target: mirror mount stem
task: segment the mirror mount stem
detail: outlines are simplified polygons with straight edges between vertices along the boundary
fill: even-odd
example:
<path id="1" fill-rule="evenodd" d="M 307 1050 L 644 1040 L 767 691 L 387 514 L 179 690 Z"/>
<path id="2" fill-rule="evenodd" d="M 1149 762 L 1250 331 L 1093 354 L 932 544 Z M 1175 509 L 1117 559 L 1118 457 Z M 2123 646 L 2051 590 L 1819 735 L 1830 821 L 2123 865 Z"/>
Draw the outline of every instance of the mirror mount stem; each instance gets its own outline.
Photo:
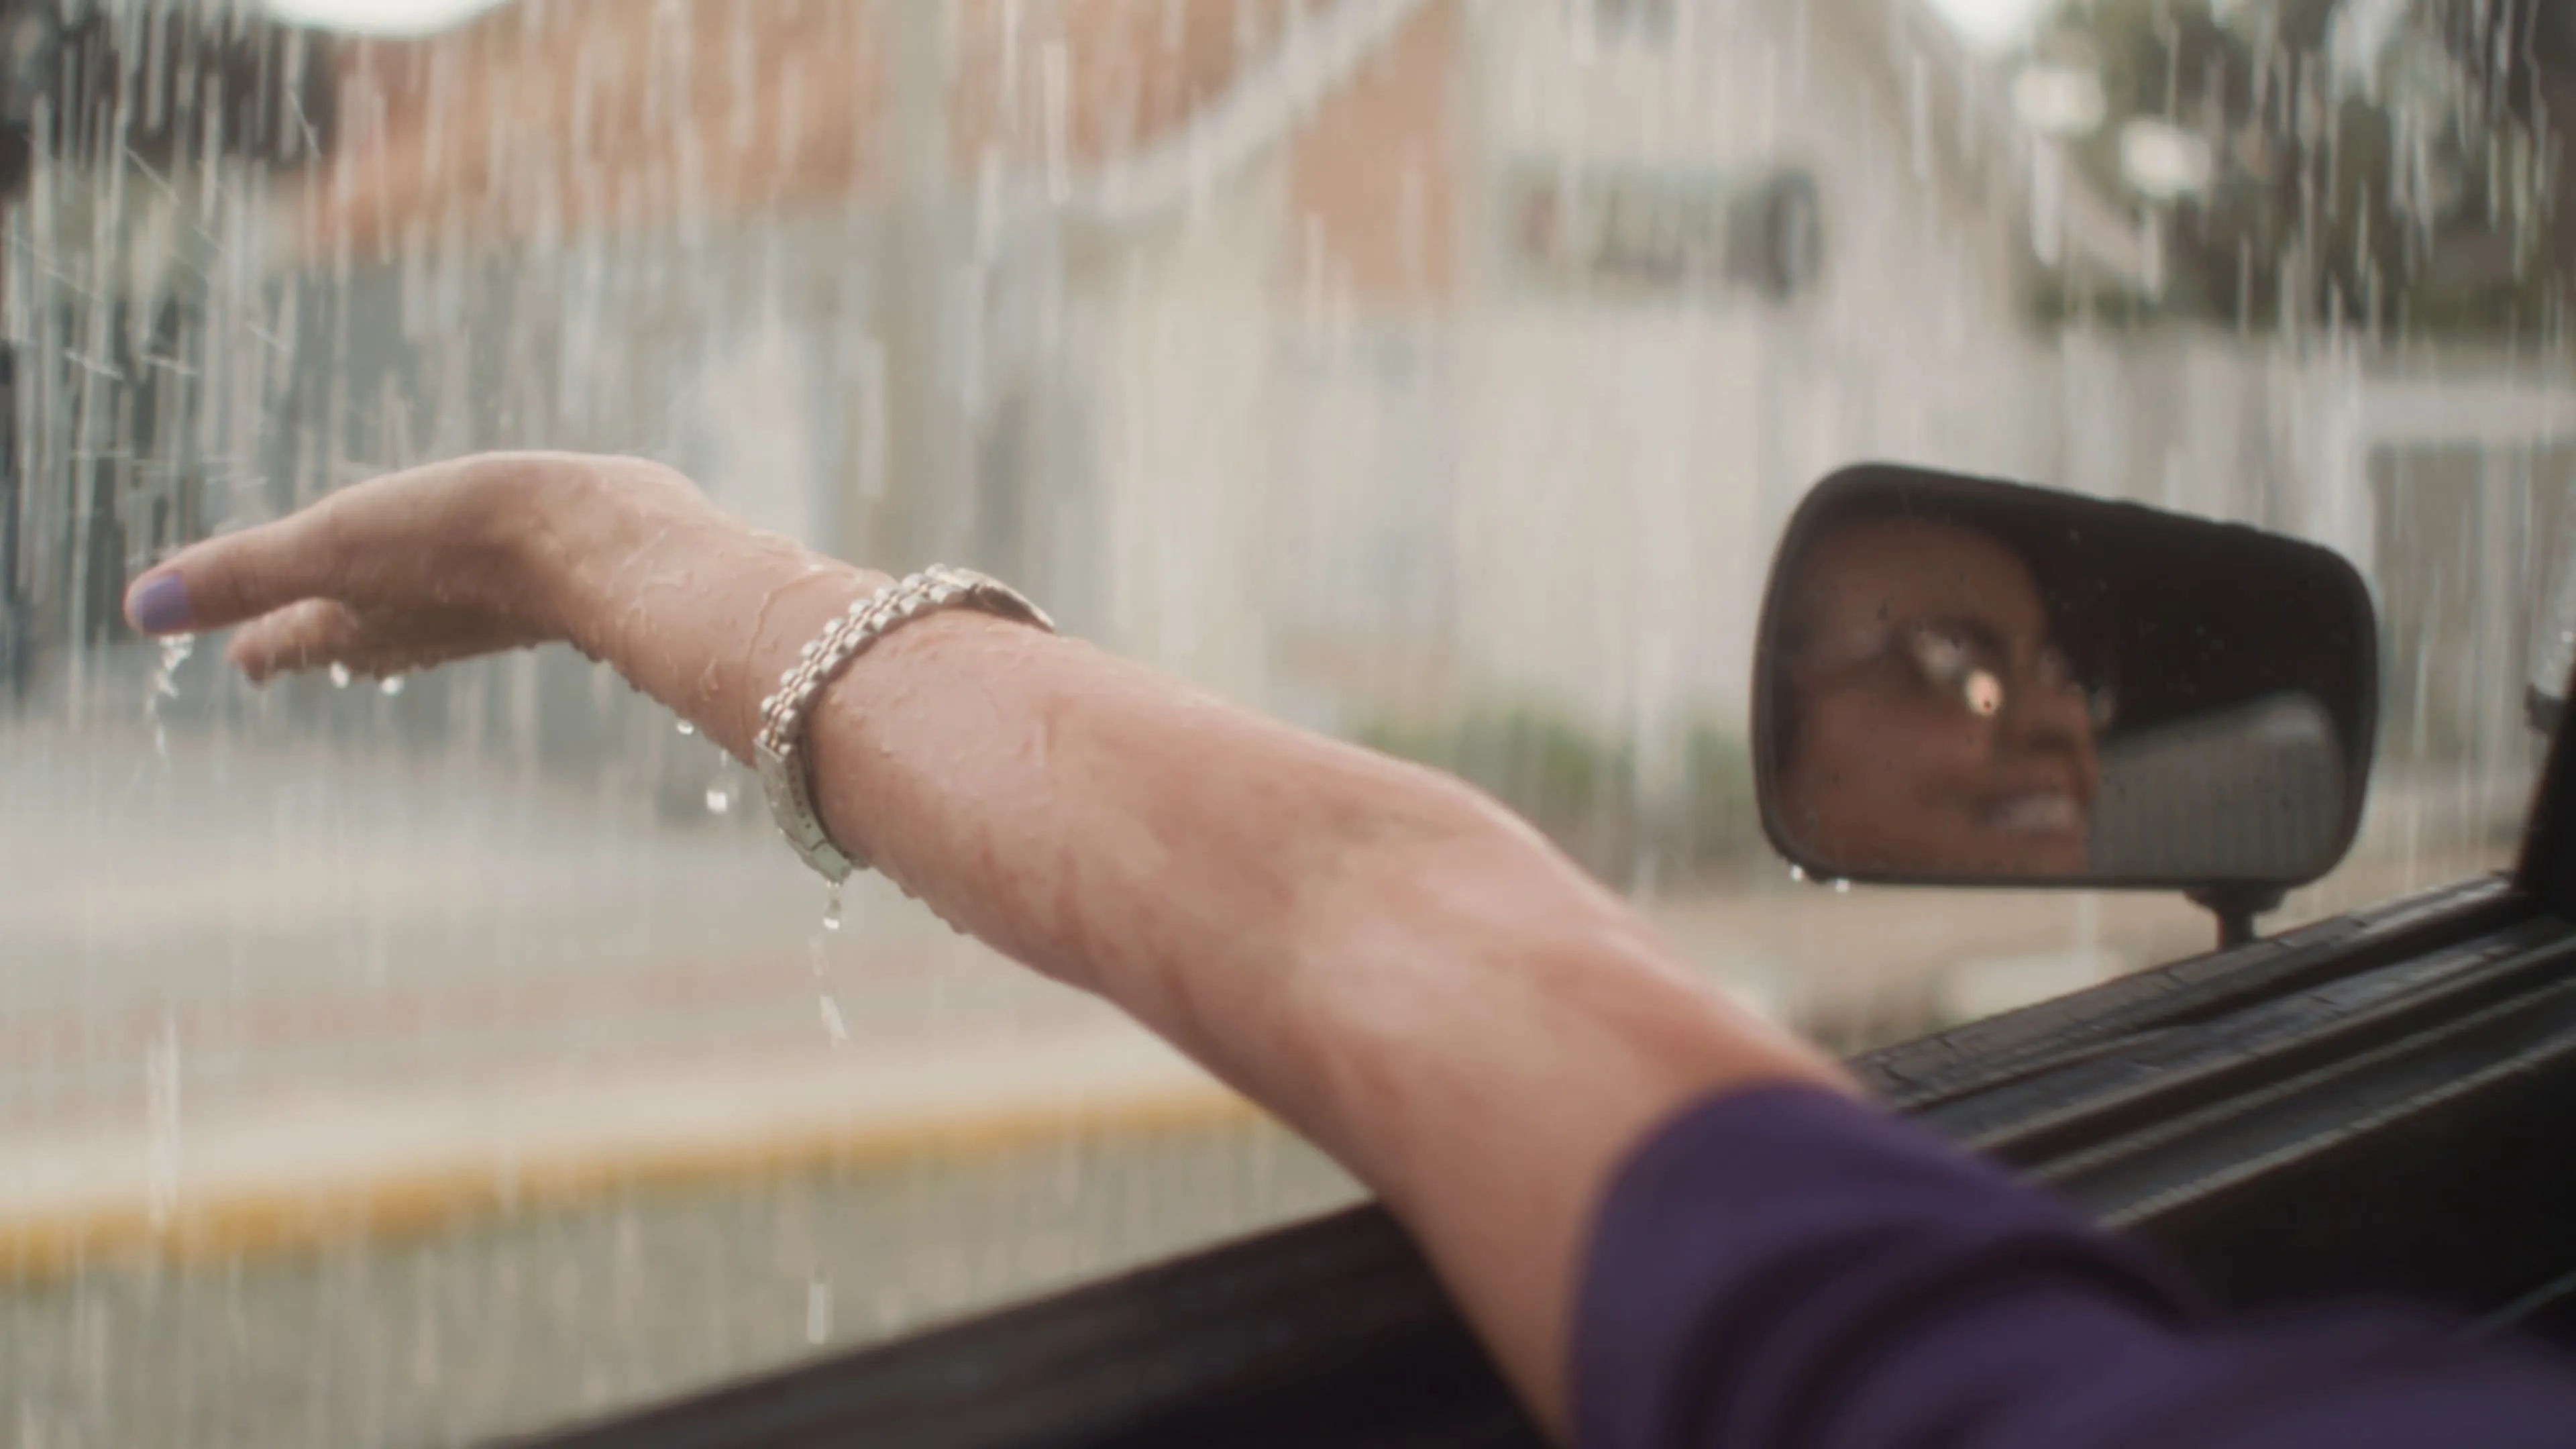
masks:
<path id="1" fill-rule="evenodd" d="M 2205 887 L 2188 892 L 2187 899 L 2213 912 L 2218 922 L 2218 945 L 2221 950 L 2247 944 L 2258 938 L 2255 923 L 2256 916 L 2280 908 L 2287 892 L 2276 886 L 2229 883 Z"/>

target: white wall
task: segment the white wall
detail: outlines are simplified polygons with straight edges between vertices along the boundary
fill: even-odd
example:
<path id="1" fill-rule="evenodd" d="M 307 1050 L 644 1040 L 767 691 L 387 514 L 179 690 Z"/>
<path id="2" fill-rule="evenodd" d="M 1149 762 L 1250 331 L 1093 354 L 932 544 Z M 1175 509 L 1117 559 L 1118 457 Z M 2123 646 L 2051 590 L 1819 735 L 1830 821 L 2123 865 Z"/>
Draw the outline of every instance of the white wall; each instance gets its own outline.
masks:
<path id="1" fill-rule="evenodd" d="M 2059 454 L 2049 355 L 2028 327 L 2013 283 L 2013 231 L 1961 199 L 1943 168 L 1921 169 L 1901 119 L 1847 42 L 1805 34 L 1795 6 L 1684 7 L 1700 20 L 1667 51 L 1584 51 L 1552 6 L 1478 10 L 1476 124 L 1487 170 L 1529 159 L 1659 164 L 1713 172 L 1795 163 L 1810 169 L 1821 189 L 1827 254 L 1819 288 L 1783 307 L 1746 297 L 1626 304 L 1528 296 L 1491 270 L 1460 322 L 1459 646 L 1487 689 L 1554 695 L 1608 723 L 1679 709 L 1739 720 L 1746 701 L 1759 592 L 1778 528 L 1806 486 L 1848 461 L 1888 458 L 2019 477 L 2048 478 Z"/>
<path id="2" fill-rule="evenodd" d="M 1093 444 L 1103 508 L 1107 637 L 1101 642 L 1231 697 L 1260 704 L 1268 698 L 1266 609 L 1261 587 L 1260 530 L 1273 455 L 1277 306 L 1272 284 L 1283 183 L 1274 166 L 1230 184 L 1178 220 L 1085 259 L 1083 356 L 1068 365 L 1097 369 L 1088 389 L 1094 414 Z"/>
<path id="3" fill-rule="evenodd" d="M 1737 723 L 1745 707 L 1759 594 L 1776 531 L 1806 486 L 1842 463 L 1881 456 L 2022 477 L 2051 477 L 2059 456 L 2054 361 L 2025 325 L 2014 282 L 2016 232 L 1920 155 L 1853 37 L 1811 34 L 1790 5 L 1683 6 L 1684 28 L 1669 48 L 1591 48 L 1554 5 L 1477 6 L 1465 31 L 1468 282 L 1455 306 L 1420 319 L 1352 318 L 1348 302 L 1307 286 L 1276 160 L 1209 193 L 1187 218 L 1107 244 L 1078 264 L 1081 331 L 1106 529 L 1107 642 L 1226 693 L 1330 727 L 1426 701 L 1543 699 L 1648 745 L 1686 716 Z M 1822 188 L 1828 259 L 1819 288 L 1784 308 L 1749 298 L 1626 302 L 1529 294 L 1480 253 L 1496 231 L 1476 180 L 1524 162 L 1658 163 L 1701 173 L 1806 165 Z M 1346 577 L 1356 596 L 1422 505 L 1446 518 L 1445 558 L 1413 562 L 1447 583 L 1447 608 L 1344 623 L 1348 648 L 1319 663 L 1312 637 L 1336 624 L 1323 591 Z M 1368 404 L 1393 352 L 1411 348 L 1401 391 Z M 1414 427 L 1388 409 L 1439 409 Z"/>

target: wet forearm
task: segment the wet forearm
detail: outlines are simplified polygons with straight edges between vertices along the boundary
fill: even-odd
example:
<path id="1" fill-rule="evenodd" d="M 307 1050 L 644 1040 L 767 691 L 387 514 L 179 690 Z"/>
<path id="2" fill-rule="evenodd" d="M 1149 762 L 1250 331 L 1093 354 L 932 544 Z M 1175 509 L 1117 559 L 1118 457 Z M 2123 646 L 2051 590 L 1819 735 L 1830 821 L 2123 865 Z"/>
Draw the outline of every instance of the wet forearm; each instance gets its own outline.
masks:
<path id="1" fill-rule="evenodd" d="M 1559 1403 L 1564 1316 L 1593 1199 L 1625 1147 L 1680 1104 L 1733 1082 L 1789 1076 L 1835 1081 L 1833 1069 L 1803 1047 L 1741 1016 L 1683 973 L 1632 913 L 1499 807 L 1449 778 L 1278 725 L 1079 643 L 961 611 L 929 617 L 890 635 L 823 695 L 808 736 L 820 807 L 832 833 L 953 922 L 1036 969 L 1104 995 L 1334 1154 L 1408 1221 L 1516 1382 L 1544 1414 Z M 741 754 L 760 691 L 830 617 L 882 579 L 781 551 L 736 546 L 720 582 L 705 568 L 693 607 L 628 602 L 616 650 L 642 686 L 686 709 Z"/>
<path id="2" fill-rule="evenodd" d="M 1109 995 L 1194 1052 L 1216 1053 L 1195 1027 L 1213 1008 L 1192 995 L 1217 974 L 1197 962 L 1224 959 L 1223 979 L 1269 979 L 1310 950 L 1315 923 L 1343 916 L 1325 897 L 1438 839 L 1498 833 L 1546 853 L 1517 823 L 1443 777 L 1277 725 L 1090 647 L 962 610 L 929 616 L 890 634 L 819 695 L 807 740 L 820 808 L 832 834 L 949 919 L 1042 971 Z M 569 615 L 589 622 L 575 640 L 747 760 L 761 697 L 830 620 L 887 579 L 732 527 L 680 532 L 655 524 L 624 548 L 587 550 L 620 561 L 581 576 Z"/>

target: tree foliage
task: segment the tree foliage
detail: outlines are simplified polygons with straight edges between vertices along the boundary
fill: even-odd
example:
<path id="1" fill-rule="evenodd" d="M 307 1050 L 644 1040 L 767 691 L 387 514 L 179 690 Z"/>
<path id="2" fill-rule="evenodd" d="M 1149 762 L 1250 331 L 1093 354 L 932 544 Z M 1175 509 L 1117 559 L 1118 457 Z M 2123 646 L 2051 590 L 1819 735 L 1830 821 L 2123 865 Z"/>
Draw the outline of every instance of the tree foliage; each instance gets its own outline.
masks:
<path id="1" fill-rule="evenodd" d="M 2077 160 L 2095 186 L 2136 206 L 2157 232 L 2162 258 L 2159 281 L 2142 296 L 2062 291 L 2054 305 L 2222 320 L 2252 330 L 2295 330 L 2326 323 L 2391 332 L 2535 333 L 2553 328 L 2570 250 L 2556 244 L 2554 202 L 2565 149 L 2552 141 L 2533 61 L 2538 53 L 2532 0 L 2415 0 L 2396 8 L 2349 0 L 2067 0 L 2033 42 L 2036 62 L 2092 68 L 2102 81 L 2104 122 L 2072 144 Z M 2207 185 L 2162 201 L 2145 193 L 2124 158 L 2131 136 L 2160 126 L 2205 150 Z"/>

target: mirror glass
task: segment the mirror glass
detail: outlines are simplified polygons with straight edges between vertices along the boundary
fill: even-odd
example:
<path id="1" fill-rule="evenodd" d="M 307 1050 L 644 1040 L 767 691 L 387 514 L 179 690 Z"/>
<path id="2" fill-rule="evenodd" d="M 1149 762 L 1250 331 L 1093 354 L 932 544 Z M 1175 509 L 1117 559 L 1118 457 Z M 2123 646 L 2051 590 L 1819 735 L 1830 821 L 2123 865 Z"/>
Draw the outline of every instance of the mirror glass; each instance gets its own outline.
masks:
<path id="1" fill-rule="evenodd" d="M 1779 850 L 1812 875 L 1854 880 L 2160 887 L 2292 886 L 2316 879 L 2340 860 L 2359 824 L 2376 716 L 2376 630 L 2367 587 L 2340 555 L 2298 540 L 2123 503 L 1923 470 L 1874 465 L 1843 471 L 1815 487 L 1790 524 L 1773 565 L 1756 659 L 1756 752 L 1764 826 Z"/>

